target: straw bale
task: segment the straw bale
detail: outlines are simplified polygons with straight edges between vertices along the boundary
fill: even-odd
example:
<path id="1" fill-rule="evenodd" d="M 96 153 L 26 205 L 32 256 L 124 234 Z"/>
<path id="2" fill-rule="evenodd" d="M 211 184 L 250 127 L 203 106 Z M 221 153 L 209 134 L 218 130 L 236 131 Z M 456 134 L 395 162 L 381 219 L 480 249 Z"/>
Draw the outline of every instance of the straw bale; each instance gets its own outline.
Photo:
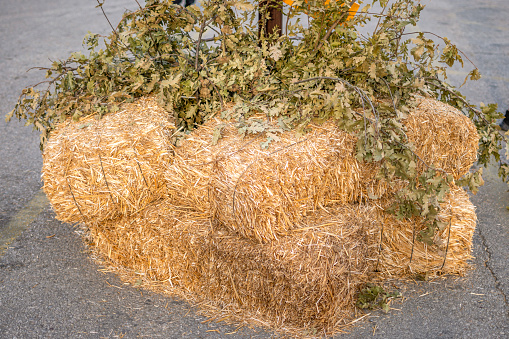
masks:
<path id="1" fill-rule="evenodd" d="M 453 185 L 444 200 L 439 215 L 439 219 L 445 222 L 446 226 L 435 234 L 431 245 L 418 240 L 418 234 L 426 228 L 420 218 L 401 220 L 380 210 L 377 217 L 381 226 L 379 230 L 378 242 L 381 243 L 381 252 L 375 269 L 385 276 L 401 277 L 410 274 L 422 274 L 433 275 L 445 273 L 464 275 L 468 267 L 468 263 L 472 256 L 472 241 L 477 219 L 474 206 L 470 201 L 467 193 L 461 188 Z"/>
<path id="2" fill-rule="evenodd" d="M 476 128 L 470 119 L 455 108 L 449 105 L 431 98 L 416 97 L 416 107 L 403 122 L 407 130 L 408 139 L 415 145 L 415 152 L 424 161 L 453 175 L 454 179 L 458 179 L 466 173 L 477 159 L 479 136 Z M 424 165 L 419 161 L 417 169 L 422 172 Z"/>
<path id="3" fill-rule="evenodd" d="M 44 149 L 42 175 L 44 183 L 43 188 L 51 203 L 59 220 L 70 222 L 111 219 L 124 214 L 132 213 L 141 209 L 166 194 L 166 187 L 164 179 L 164 171 L 171 160 L 172 147 L 169 136 L 174 128 L 171 116 L 157 104 L 154 98 L 144 98 L 134 103 L 123 105 L 118 112 L 109 114 L 98 120 L 93 117 L 88 117 L 77 122 L 69 120 L 59 125 L 52 133 Z"/>
<path id="4" fill-rule="evenodd" d="M 91 225 L 90 229 L 94 245 L 99 252 L 111 260 L 115 266 L 123 266 L 137 272 L 137 277 L 141 276 L 164 283 L 169 290 L 176 294 L 193 293 L 197 301 L 207 300 L 207 304 L 213 304 L 220 312 L 233 314 L 244 319 L 252 319 L 258 324 L 267 324 L 274 328 L 314 329 L 331 333 L 347 323 L 354 315 L 356 293 L 364 282 L 369 264 L 367 260 L 376 253 L 376 242 L 368 239 L 375 236 L 376 225 L 368 219 L 363 207 L 343 207 L 350 212 L 331 215 L 323 210 L 305 218 L 301 228 L 290 236 L 280 238 L 278 242 L 263 244 L 240 236 L 205 217 L 204 213 L 179 211 L 166 199 L 133 216 L 126 217 L 100 224 Z"/>
<path id="5" fill-rule="evenodd" d="M 346 204 L 360 199 L 361 190 L 360 163 L 354 158 L 355 139 L 352 135 L 337 128 L 333 122 L 328 122 L 322 125 L 309 125 L 311 130 L 303 137 L 292 131 L 281 134 L 280 139 L 268 149 L 262 149 L 259 143 L 264 140 L 260 136 L 256 142 L 236 142 L 237 146 L 233 148 L 228 147 L 217 153 L 211 174 L 209 195 L 211 203 L 212 214 L 223 223 L 243 236 L 265 242 L 277 239 L 281 236 L 287 235 L 290 230 L 297 227 L 300 220 L 309 213 L 321 207 L 336 203 Z"/>

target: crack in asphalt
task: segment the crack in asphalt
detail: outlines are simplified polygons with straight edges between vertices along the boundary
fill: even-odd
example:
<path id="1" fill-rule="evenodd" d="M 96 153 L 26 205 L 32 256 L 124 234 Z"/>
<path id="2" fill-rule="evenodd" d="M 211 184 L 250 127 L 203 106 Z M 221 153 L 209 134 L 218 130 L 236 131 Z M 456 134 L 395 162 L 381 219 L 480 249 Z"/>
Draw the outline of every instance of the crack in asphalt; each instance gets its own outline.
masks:
<path id="1" fill-rule="evenodd" d="M 488 257 L 489 258 L 483 262 L 485 266 L 493 277 L 495 281 L 495 288 L 501 293 L 503 297 L 506 310 L 506 314 L 509 318 L 509 302 L 507 297 L 503 289 L 502 289 L 500 281 L 493 268 L 490 263 L 490 262 L 492 258 L 492 254 L 487 242 L 487 241 L 483 234 L 481 229 L 479 227 L 478 229 L 480 238 L 485 251 L 486 251 Z"/>

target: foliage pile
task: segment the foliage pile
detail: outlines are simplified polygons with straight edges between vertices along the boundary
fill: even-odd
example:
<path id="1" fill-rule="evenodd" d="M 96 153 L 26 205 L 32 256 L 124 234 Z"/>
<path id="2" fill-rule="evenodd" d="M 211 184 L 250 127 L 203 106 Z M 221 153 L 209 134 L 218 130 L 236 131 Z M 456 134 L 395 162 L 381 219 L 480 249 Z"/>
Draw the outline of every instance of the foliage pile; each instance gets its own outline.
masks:
<path id="1" fill-rule="evenodd" d="M 270 147 L 270 142 L 278 139 L 278 133 L 291 128 L 306 134 L 307 123 L 334 119 L 341 128 L 358 135 L 357 156 L 359 160 L 382 163 L 380 176 L 389 180 L 402 179 L 410 184 L 398 193 L 398 203 L 392 209 L 400 217 L 422 216 L 429 220 L 430 232 L 441 226 L 437 218 L 440 203 L 454 180 L 451 175 L 424 163 L 424 171 L 417 171 L 417 163 L 424 162 L 414 152 L 401 123 L 411 108 L 413 95 L 433 96 L 462 110 L 474 121 L 481 137 L 479 163 L 486 165 L 493 155 L 498 161 L 501 138 L 494 121 L 499 117 L 495 105 L 475 107 L 446 82 L 446 69 L 458 62 L 463 64 L 462 54 L 448 39 L 429 34 L 408 32 L 408 27 L 415 26 L 424 7 L 418 0 L 373 0 L 363 6 L 354 19 L 344 22 L 352 1 L 341 0 L 325 5 L 322 0 L 298 1 L 283 10 L 291 20 L 284 23 L 283 36 L 264 34 L 258 31 L 258 3 L 251 4 L 240 0 L 202 0 L 202 10 L 195 5 L 185 8 L 163 0 L 149 0 L 137 10 L 126 14 L 108 38 L 89 33 L 84 42 L 90 54 L 74 53 L 66 60 L 54 62 L 46 71 L 47 81 L 38 85 L 48 85 L 42 89 L 34 87 L 24 89 L 15 108 L 8 116 L 24 119 L 41 131 L 42 147 L 56 124 L 71 117 L 75 120 L 93 114 L 99 117 L 116 110 L 122 102 L 130 102 L 142 96 L 155 95 L 168 111 L 173 112 L 182 132 L 189 131 L 220 112 L 222 118 L 235 120 L 240 134 L 265 133 L 264 147 Z M 481 171 L 468 174 L 455 184 L 468 185 L 474 192 L 482 182 Z M 372 19 L 378 21 L 372 34 L 362 35 L 358 29 Z M 467 78 L 475 80 L 481 76 L 475 67 Z M 300 23 L 301 14 L 307 14 L 309 22 L 305 25 Z M 509 170 L 503 166 L 500 173 L 506 177 Z M 375 7 L 382 8 L 377 14 L 369 12 Z M 102 37 L 105 45 L 103 49 L 98 48 Z M 221 137 L 219 130 L 214 133 L 216 140 Z M 441 47 L 431 38 L 440 40 Z"/>
<path id="2" fill-rule="evenodd" d="M 362 309 L 375 309 L 380 308 L 387 312 L 390 310 L 389 303 L 390 299 L 401 297 L 401 294 L 397 291 L 393 291 L 389 292 L 385 290 L 382 286 L 371 284 L 367 284 L 362 290 L 359 295 L 356 305 Z"/>

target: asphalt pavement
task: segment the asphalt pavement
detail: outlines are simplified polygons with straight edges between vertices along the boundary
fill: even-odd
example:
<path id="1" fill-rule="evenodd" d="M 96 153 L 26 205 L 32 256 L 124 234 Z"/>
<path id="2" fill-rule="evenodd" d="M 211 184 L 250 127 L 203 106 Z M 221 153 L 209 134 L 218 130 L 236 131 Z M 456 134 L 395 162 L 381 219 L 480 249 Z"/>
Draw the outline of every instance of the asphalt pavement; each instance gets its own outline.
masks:
<path id="1" fill-rule="evenodd" d="M 104 270 L 92 260 L 77 228 L 57 221 L 40 191 L 40 172 L 42 164 L 38 135 L 20 122 L 5 123 L 3 116 L 14 107 L 17 98 L 23 88 L 43 80 L 44 73 L 25 70 L 35 66 L 48 66 L 51 60 L 64 59 L 72 52 L 82 50 L 81 43 L 87 31 L 108 35 L 110 28 L 94 0 L 1 0 L 0 5 L 0 205 L 0 338 L 268 338 L 276 335 L 258 328 L 237 329 L 223 323 L 207 322 L 195 309 L 185 302 L 123 284 L 117 276 Z M 474 259 L 470 273 L 464 278 L 451 277 L 430 282 L 411 283 L 401 287 L 406 300 L 393 304 L 390 313 L 374 312 L 347 334 L 335 336 L 341 338 L 509 338 L 509 210 L 509 188 L 497 178 L 496 167 L 485 170 L 485 186 L 471 199 L 477 209 L 478 223 L 474 239 Z M 431 0 L 422 2 L 427 5 L 417 29 L 436 33 L 452 40 L 478 67 L 483 75 L 483 79 L 463 86 L 463 91 L 473 103 L 498 103 L 503 111 L 509 107 L 509 29 L 506 18 L 509 13 L 509 2 L 504 0 Z M 136 9 L 135 0 L 107 0 L 104 8 L 113 23 L 117 22 L 126 8 Z M 468 66 L 464 69 L 456 68 L 450 72 L 450 81 L 459 86 L 469 70 Z"/>

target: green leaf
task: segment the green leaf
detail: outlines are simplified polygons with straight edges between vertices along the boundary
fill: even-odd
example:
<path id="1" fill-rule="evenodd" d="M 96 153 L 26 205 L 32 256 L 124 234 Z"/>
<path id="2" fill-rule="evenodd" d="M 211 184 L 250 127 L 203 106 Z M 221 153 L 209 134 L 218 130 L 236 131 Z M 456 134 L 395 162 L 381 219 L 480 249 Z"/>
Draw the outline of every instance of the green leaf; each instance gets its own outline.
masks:
<path id="1" fill-rule="evenodd" d="M 183 75 L 184 74 L 180 73 L 175 76 L 161 81 L 161 85 L 163 88 L 172 87 L 176 89 L 180 88 L 179 87 L 179 83 Z"/>
<path id="2" fill-rule="evenodd" d="M 221 133 L 223 128 L 224 128 L 224 125 L 220 125 L 220 126 L 215 127 L 213 132 L 211 144 L 213 145 L 217 145 L 218 142 L 221 137 L 222 137 Z"/>

